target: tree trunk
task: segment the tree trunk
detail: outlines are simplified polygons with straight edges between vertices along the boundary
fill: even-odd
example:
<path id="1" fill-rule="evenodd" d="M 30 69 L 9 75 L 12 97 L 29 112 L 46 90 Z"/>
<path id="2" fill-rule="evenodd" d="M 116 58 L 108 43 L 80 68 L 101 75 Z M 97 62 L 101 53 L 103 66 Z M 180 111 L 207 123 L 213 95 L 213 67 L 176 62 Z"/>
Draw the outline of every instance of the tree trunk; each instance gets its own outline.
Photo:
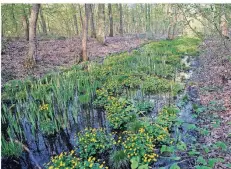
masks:
<path id="1" fill-rule="evenodd" d="M 108 12 L 109 16 L 110 27 L 110 31 L 109 36 L 112 37 L 113 37 L 113 22 L 112 9 L 112 5 L 110 4 L 108 4 L 108 5 L 109 14 Z"/>
<path id="2" fill-rule="evenodd" d="M 36 31 L 38 15 L 40 6 L 40 4 L 33 4 L 31 11 L 31 15 L 29 21 L 29 49 L 27 59 L 27 66 L 32 67 L 33 67 L 36 62 L 37 52 L 37 46 Z"/>
<path id="3" fill-rule="evenodd" d="M 12 4 L 11 7 L 11 11 L 12 15 L 13 23 L 15 26 L 15 31 L 17 37 L 18 35 L 18 26 L 17 21 L 15 17 L 14 8 L 15 4 Z"/>
<path id="4" fill-rule="evenodd" d="M 175 37 L 176 30 L 177 22 L 177 10 L 175 5 L 173 10 L 174 10 L 173 22 L 172 35 L 172 39 L 176 38 Z"/>
<path id="5" fill-rule="evenodd" d="M 90 17 L 91 21 L 91 36 L 92 38 L 96 38 L 96 33 L 94 19 L 94 13 L 92 7 L 93 9 L 93 4 L 91 4 L 89 5 L 90 11 L 90 15 L 91 19 Z"/>
<path id="6" fill-rule="evenodd" d="M 104 14 L 105 14 L 104 9 L 104 4 L 98 4 L 98 26 L 97 39 L 101 44 L 105 44 L 105 29 Z"/>
<path id="7" fill-rule="evenodd" d="M 27 17 L 25 9 L 23 7 L 23 14 L 22 18 L 23 26 L 25 33 L 25 37 L 28 42 L 29 40 L 29 24 L 28 17 Z"/>
<path id="8" fill-rule="evenodd" d="M 88 30 L 88 26 L 89 6 L 90 6 L 89 4 L 85 4 L 85 14 L 83 22 L 82 37 L 82 59 L 83 61 L 87 61 L 88 60 L 87 49 L 87 42 Z"/>
<path id="9" fill-rule="evenodd" d="M 119 4 L 120 18 L 120 29 L 119 30 L 120 36 L 123 36 L 123 15 L 122 4 Z"/>
<path id="10" fill-rule="evenodd" d="M 42 25 L 40 26 L 42 26 L 42 30 L 44 35 L 47 35 L 47 29 L 45 20 L 43 14 L 41 6 L 40 8 L 40 16 Z"/>
<path id="11" fill-rule="evenodd" d="M 80 18 L 82 29 L 82 33 L 83 31 L 83 23 L 84 25 L 83 20 L 82 13 L 80 3 L 78 6 L 79 10 Z"/>
<path id="12" fill-rule="evenodd" d="M 76 33 L 77 36 L 79 34 L 78 27 L 77 17 L 76 14 L 73 14 L 73 19 Z"/>
<path id="13" fill-rule="evenodd" d="M 228 28 L 227 19 L 226 19 L 224 6 L 222 4 L 221 8 L 222 12 L 221 19 L 221 32 L 223 36 L 228 37 Z"/>
<path id="14" fill-rule="evenodd" d="M 78 24 L 76 11 L 76 7 L 73 3 L 72 5 L 73 13 L 72 18 L 73 16 L 73 21 L 75 29 L 75 34 L 78 35 L 79 33 Z"/>

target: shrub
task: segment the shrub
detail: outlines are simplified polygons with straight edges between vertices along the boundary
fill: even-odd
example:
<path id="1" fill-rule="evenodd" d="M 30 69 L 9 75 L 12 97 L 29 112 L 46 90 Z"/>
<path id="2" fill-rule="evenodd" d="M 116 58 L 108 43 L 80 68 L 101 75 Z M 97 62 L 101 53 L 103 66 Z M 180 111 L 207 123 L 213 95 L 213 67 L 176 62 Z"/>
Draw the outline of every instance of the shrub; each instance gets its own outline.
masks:
<path id="1" fill-rule="evenodd" d="M 154 142 L 154 137 L 152 137 L 146 132 L 145 128 L 140 128 L 137 134 L 134 134 L 130 132 L 124 132 L 128 134 L 124 139 L 124 140 L 122 144 L 125 153 L 126 153 L 128 158 L 131 159 L 138 157 L 140 159 L 139 161 L 140 165 L 147 164 L 148 164 L 155 161 L 158 156 L 158 155 L 154 153 L 154 149 L 155 145 L 153 144 Z"/>
<path id="2" fill-rule="evenodd" d="M 79 151 L 80 157 L 86 159 L 89 157 L 98 153 L 102 153 L 106 150 L 110 149 L 113 143 L 113 139 L 112 134 L 107 134 L 105 130 L 101 128 L 99 129 L 92 128 L 90 129 L 86 129 L 83 131 L 78 133 L 78 141 Z"/>
<path id="3" fill-rule="evenodd" d="M 105 106 L 107 114 L 107 118 L 109 122 L 110 125 L 115 129 L 123 128 L 125 123 L 131 121 L 137 117 L 138 110 L 137 112 L 137 110 L 133 104 L 127 100 L 123 98 L 121 98 L 109 97 L 109 104 Z"/>
<path id="4" fill-rule="evenodd" d="M 57 169 L 55 168 L 64 169 L 100 169 L 108 169 L 108 167 L 105 167 L 104 164 L 105 162 L 102 164 L 99 163 L 100 160 L 99 159 L 97 163 L 96 160 L 97 159 L 93 157 L 89 157 L 87 160 L 83 161 L 79 158 L 74 155 L 74 151 L 73 149 L 70 153 L 64 152 L 63 152 L 59 155 L 52 158 L 51 161 L 45 166 L 49 169 Z"/>

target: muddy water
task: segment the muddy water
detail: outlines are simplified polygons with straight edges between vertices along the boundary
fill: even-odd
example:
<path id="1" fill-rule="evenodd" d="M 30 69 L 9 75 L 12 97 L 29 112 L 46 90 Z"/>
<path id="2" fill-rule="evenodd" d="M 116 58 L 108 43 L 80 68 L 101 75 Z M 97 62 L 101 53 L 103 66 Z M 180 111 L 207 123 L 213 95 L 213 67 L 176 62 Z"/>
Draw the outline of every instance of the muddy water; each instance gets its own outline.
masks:
<path id="1" fill-rule="evenodd" d="M 78 113 L 77 118 L 74 118 L 75 114 L 72 112 L 75 108 L 70 105 L 68 109 L 68 114 L 69 128 L 60 130 L 60 132 L 52 134 L 48 136 L 43 134 L 41 131 L 36 131 L 34 136 L 30 127 L 29 122 L 24 119 L 20 120 L 24 129 L 25 135 L 25 143 L 30 152 L 26 152 L 18 159 L 13 161 L 17 161 L 18 167 L 14 166 L 13 168 L 23 168 L 21 169 L 35 168 L 39 166 L 43 167 L 45 163 L 49 162 L 51 156 L 59 154 L 64 151 L 69 151 L 76 148 L 76 143 L 75 139 L 76 133 L 82 130 L 86 127 L 92 127 L 97 128 L 101 127 L 109 129 L 106 118 L 105 112 L 101 110 L 94 110 L 92 105 L 87 105 L 88 109 L 81 107 Z M 179 95 L 175 100 L 167 93 L 159 95 L 144 96 L 144 94 L 140 91 L 134 91 L 129 93 L 129 97 L 135 100 L 143 100 L 150 101 L 154 105 L 154 109 L 149 115 L 149 117 L 155 117 L 160 109 L 165 105 L 172 103 L 178 104 L 184 94 L 195 95 L 194 90 L 185 90 L 183 94 Z M 180 120 L 186 123 L 195 123 L 196 121 L 192 116 L 192 107 L 193 101 L 189 101 L 186 105 L 182 106 L 178 105 L 181 110 L 179 117 Z M 192 67 L 188 72 L 179 72 L 176 76 L 176 81 L 184 83 L 189 79 L 193 73 L 193 67 L 192 64 L 194 61 L 190 59 L 187 55 L 182 61 L 186 65 Z M 173 137 L 178 138 L 187 143 L 192 141 L 193 135 L 191 138 L 189 130 L 187 132 L 187 127 L 183 125 L 181 129 L 175 128 L 173 133 Z M 168 166 L 174 161 L 170 161 L 163 158 L 158 160 L 154 165 L 153 168 L 157 168 L 167 166 Z M 1 166 L 5 169 L 11 168 L 11 162 L 5 162 L 10 164 Z M 182 82 L 182 79 L 186 79 L 186 81 Z"/>

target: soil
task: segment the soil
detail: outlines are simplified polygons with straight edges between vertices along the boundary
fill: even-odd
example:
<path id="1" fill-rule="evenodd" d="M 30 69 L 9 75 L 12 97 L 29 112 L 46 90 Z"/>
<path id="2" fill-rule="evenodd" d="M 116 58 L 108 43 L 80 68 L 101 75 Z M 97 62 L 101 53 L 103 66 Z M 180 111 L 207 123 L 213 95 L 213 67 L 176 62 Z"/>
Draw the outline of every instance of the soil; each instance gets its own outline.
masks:
<path id="1" fill-rule="evenodd" d="M 26 57 L 28 49 L 28 42 L 23 39 L 20 39 L 6 42 L 3 44 L 2 55 L 2 76 L 1 78 L 3 86 L 7 81 L 15 79 L 21 79 L 25 78 L 29 76 L 36 77 L 40 77 L 49 72 L 58 70 L 61 68 L 67 68 L 72 66 L 77 63 L 80 57 L 81 53 L 81 41 L 80 37 L 75 37 L 77 38 L 67 39 L 63 38 L 59 40 L 57 39 L 50 40 L 44 39 L 38 39 L 38 52 L 37 63 L 34 68 L 29 70 L 24 67 L 24 60 Z M 105 57 L 107 55 L 118 53 L 125 51 L 130 51 L 135 48 L 139 47 L 142 44 L 149 42 L 149 40 L 143 39 L 134 36 L 130 36 L 122 37 L 117 36 L 113 37 L 106 37 L 106 45 L 100 44 L 96 39 L 90 38 L 88 40 L 88 50 L 89 60 L 92 60 Z"/>

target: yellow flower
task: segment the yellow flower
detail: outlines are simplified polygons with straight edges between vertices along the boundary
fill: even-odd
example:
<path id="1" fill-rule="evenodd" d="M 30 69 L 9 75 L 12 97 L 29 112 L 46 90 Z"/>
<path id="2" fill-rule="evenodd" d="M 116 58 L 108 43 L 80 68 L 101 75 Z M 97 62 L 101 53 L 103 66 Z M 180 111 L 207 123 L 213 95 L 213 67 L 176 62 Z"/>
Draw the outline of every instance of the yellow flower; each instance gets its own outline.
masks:
<path id="1" fill-rule="evenodd" d="M 92 157 L 89 157 L 88 160 L 88 162 L 90 162 Z"/>
<path id="2" fill-rule="evenodd" d="M 142 133 L 146 130 L 143 128 L 142 128 L 138 130 L 140 131 L 138 132 Z"/>
<path id="3" fill-rule="evenodd" d="M 90 169 L 93 165 L 93 163 L 92 163 L 89 165 Z"/>
<path id="4" fill-rule="evenodd" d="M 103 168 L 103 164 L 102 163 L 99 167 L 99 168 Z"/>

